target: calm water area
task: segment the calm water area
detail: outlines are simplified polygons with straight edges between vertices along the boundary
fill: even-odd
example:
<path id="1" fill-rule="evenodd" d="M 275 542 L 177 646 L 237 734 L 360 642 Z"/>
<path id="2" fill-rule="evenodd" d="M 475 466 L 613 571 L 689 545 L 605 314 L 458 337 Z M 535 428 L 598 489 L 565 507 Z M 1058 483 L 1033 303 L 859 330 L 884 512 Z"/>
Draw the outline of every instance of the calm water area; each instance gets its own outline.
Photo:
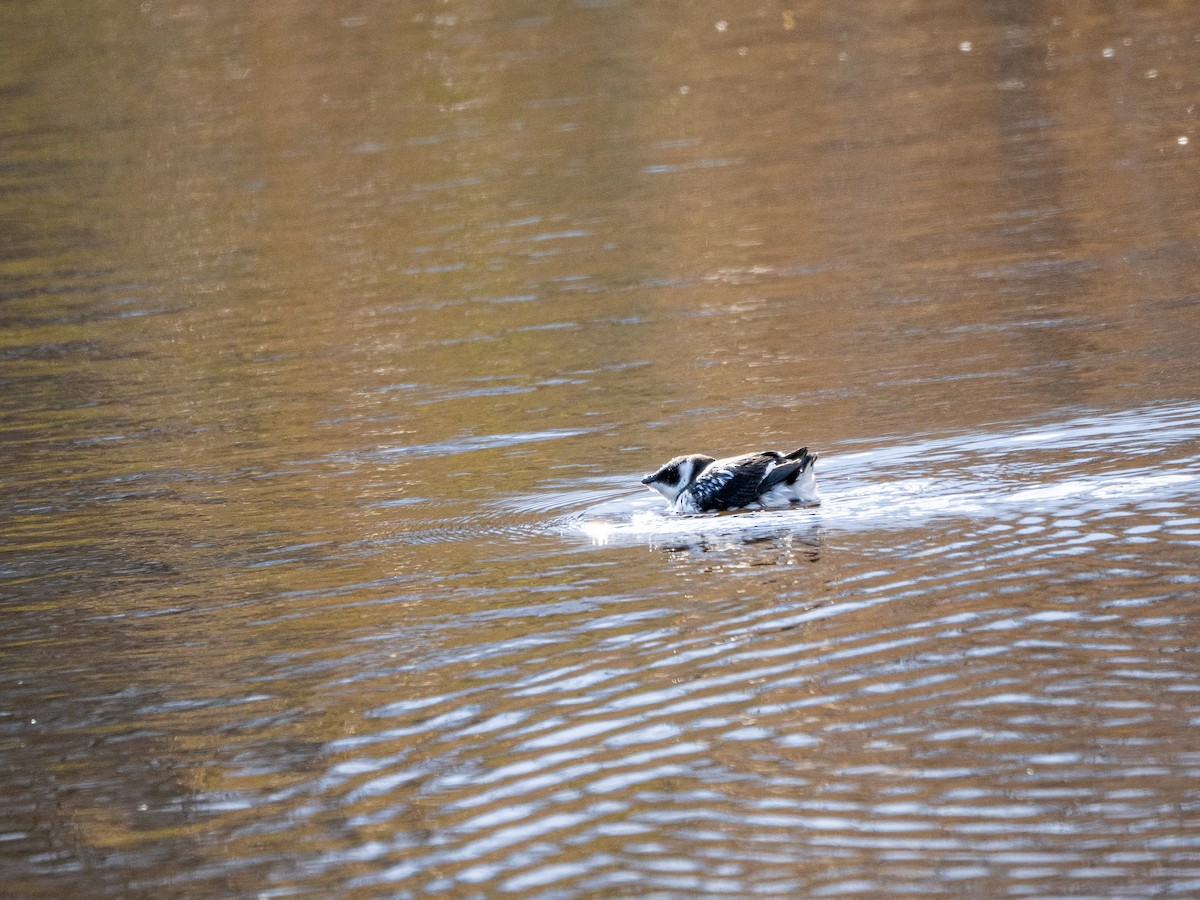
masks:
<path id="1" fill-rule="evenodd" d="M 1115 897 L 1200 896 L 1200 2 L 1187 1 L 634 2 L 630 0 L 32 1 L 0 4 L 0 890 L 5 897 Z M 674 455 L 802 446 L 819 451 L 820 507 L 714 516 L 674 517 L 638 480 Z"/>

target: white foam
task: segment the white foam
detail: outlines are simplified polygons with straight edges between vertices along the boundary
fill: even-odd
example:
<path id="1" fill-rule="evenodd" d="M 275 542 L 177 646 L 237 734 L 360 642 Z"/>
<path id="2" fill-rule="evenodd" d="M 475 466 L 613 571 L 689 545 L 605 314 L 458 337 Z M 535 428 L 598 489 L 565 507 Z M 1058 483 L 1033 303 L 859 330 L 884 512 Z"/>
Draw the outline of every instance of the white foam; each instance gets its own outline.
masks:
<path id="1" fill-rule="evenodd" d="M 1010 520 L 1018 524 L 1032 512 L 1057 516 L 1142 502 L 1161 501 L 1200 491 L 1200 471 L 1193 456 L 1168 458 L 1151 465 L 1147 454 L 1182 444 L 1192 448 L 1200 436 L 1200 407 L 1169 407 L 1079 418 L 1042 427 L 932 439 L 821 458 L 823 503 L 817 507 L 692 516 L 671 514 L 657 496 L 629 494 L 596 506 L 571 519 L 568 526 L 596 542 L 710 542 L 722 539 L 749 540 L 783 534 L 815 531 L 906 528 L 936 517 Z M 1145 440 L 1153 433 L 1155 448 Z"/>

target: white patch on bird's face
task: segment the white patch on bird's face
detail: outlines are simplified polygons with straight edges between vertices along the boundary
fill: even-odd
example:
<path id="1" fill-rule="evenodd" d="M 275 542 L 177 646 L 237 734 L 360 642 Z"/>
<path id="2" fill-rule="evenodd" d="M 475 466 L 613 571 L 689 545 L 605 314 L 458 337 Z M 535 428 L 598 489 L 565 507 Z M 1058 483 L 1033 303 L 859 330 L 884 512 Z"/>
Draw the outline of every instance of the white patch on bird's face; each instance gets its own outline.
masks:
<path id="1" fill-rule="evenodd" d="M 669 502 L 673 504 L 684 490 L 692 484 L 695 464 L 693 460 L 686 458 L 675 458 L 666 464 L 644 482 L 650 488 L 658 492 Z"/>
<path id="2" fill-rule="evenodd" d="M 653 481 L 648 483 L 648 487 L 652 490 L 657 492 L 670 502 L 673 502 L 675 498 L 678 494 L 678 490 L 671 486 L 658 481 Z"/>

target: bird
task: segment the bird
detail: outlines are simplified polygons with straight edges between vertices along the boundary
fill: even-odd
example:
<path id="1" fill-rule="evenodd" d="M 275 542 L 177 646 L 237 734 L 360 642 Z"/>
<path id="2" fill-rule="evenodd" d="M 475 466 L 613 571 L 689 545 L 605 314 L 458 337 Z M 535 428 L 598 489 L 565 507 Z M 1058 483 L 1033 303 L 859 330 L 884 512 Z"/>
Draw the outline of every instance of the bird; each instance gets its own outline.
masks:
<path id="1" fill-rule="evenodd" d="M 819 456 L 802 447 L 786 455 L 771 449 L 718 460 L 700 453 L 674 457 L 655 472 L 642 478 L 641 483 L 665 497 L 674 512 L 689 514 L 745 509 L 782 508 L 797 504 L 814 504 L 819 502 L 814 465 Z"/>

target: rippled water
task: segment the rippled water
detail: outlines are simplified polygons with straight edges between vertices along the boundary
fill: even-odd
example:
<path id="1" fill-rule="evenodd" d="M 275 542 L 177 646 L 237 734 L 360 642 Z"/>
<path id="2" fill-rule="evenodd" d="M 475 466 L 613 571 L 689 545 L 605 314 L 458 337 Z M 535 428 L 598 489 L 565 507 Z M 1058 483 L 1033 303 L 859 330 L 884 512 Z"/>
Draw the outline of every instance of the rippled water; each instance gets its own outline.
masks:
<path id="1" fill-rule="evenodd" d="M 1118 508 L 1194 495 L 1200 475 L 1191 452 L 1200 436 L 1200 407 L 1184 405 L 1079 417 L 1040 427 L 915 441 L 904 445 L 843 454 L 819 466 L 826 477 L 834 479 L 834 488 L 825 490 L 825 508 L 684 517 L 670 512 L 658 496 L 613 500 L 568 518 L 560 527 L 580 530 L 600 544 L 614 541 L 695 543 L 705 548 L 710 540 L 755 538 L 804 532 L 927 527 L 930 519 L 946 517 L 1002 522 L 1025 513 L 1020 520 L 1022 536 L 1044 533 L 1046 522 L 1088 512 L 1105 512 L 1104 519 L 1119 518 Z M 523 508 L 540 510 L 570 502 L 569 494 L 548 504 L 526 503 Z M 1124 536 L 1151 534 L 1159 529 L 1139 523 Z M 1084 543 L 1117 538 L 1113 533 L 1081 538 Z M 1183 501 L 1161 504 L 1162 509 L 1183 509 Z M 1000 524 L 991 531 L 1008 531 L 1011 526 Z M 1186 517 L 1175 524 L 1193 525 Z"/>
<path id="2" fill-rule="evenodd" d="M 0 8 L 0 615 L 0 875 L 6 897 L 788 896 L 1187 896 L 1200 893 L 1200 671 L 1196 666 L 1200 554 L 1200 188 L 1195 162 L 1200 16 L 1186 3 L 1091 8 L 933 3 L 753 8 L 611 2 L 417 6 L 368 1 L 339 10 L 166 0 L 123 6 L 103 1 L 82 10 L 44 2 Z M 712 516 L 674 516 L 637 479 L 678 452 L 726 453 L 805 444 L 819 451 L 820 506 Z"/>

